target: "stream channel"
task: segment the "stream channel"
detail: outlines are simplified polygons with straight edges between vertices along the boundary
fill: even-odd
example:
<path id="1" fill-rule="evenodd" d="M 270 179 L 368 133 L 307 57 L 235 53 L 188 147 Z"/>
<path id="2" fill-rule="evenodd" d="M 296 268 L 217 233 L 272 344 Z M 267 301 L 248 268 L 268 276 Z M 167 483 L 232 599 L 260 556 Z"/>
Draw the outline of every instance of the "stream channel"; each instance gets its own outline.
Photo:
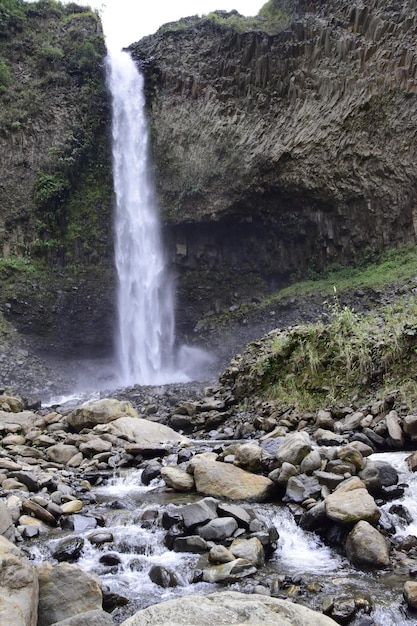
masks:
<path id="1" fill-rule="evenodd" d="M 271 588 L 271 581 L 280 578 L 289 581 L 284 592 L 275 594 L 319 611 L 325 596 L 368 597 L 372 599 L 371 615 L 359 614 L 349 624 L 355 626 L 401 626 L 416 624 L 416 616 L 408 611 L 402 597 L 402 585 L 411 575 L 406 571 L 403 576 L 390 570 L 364 572 L 356 569 L 343 557 L 321 542 L 317 535 L 298 527 L 289 508 L 281 503 L 255 504 L 247 505 L 267 527 L 275 526 L 279 534 L 278 546 L 272 557 L 254 576 L 229 585 L 223 585 L 193 581 L 201 558 L 199 554 L 180 553 L 169 550 L 164 543 L 166 532 L 160 524 L 161 512 L 199 500 L 203 496 L 196 494 L 180 494 L 166 488 L 161 479 L 154 479 L 148 487 L 141 483 L 141 470 L 131 469 L 104 477 L 100 484 L 93 486 L 93 501 L 94 513 L 103 515 L 105 528 L 100 529 L 111 532 L 112 542 L 99 546 L 93 545 L 88 539 L 92 532 L 92 527 L 72 531 L 56 530 L 46 537 L 33 540 L 25 550 L 34 562 L 46 560 L 56 564 L 53 554 L 55 548 L 65 535 L 75 535 L 84 539 L 84 544 L 77 563 L 86 570 L 98 574 L 107 593 L 119 595 L 128 599 L 128 604 L 111 611 L 116 625 L 146 606 L 193 593 L 210 593 L 228 588 L 249 593 L 258 592 L 262 586 Z M 397 536 L 417 535 L 417 476 L 409 472 L 405 460 L 407 452 L 377 453 L 370 458 L 386 461 L 397 469 L 401 483 L 407 484 L 403 497 L 381 507 L 383 517 L 395 524 Z M 154 565 L 160 565 L 175 573 L 177 586 L 164 588 L 150 581 L 149 572 Z M 413 521 L 409 524 L 399 517 L 388 512 L 394 504 L 402 504 L 409 512 Z M 111 555 L 103 564 L 103 554 Z M 207 452 L 209 442 L 203 442 Z M 146 512 L 152 513 L 146 522 Z M 151 520 L 156 515 L 160 522 Z"/>

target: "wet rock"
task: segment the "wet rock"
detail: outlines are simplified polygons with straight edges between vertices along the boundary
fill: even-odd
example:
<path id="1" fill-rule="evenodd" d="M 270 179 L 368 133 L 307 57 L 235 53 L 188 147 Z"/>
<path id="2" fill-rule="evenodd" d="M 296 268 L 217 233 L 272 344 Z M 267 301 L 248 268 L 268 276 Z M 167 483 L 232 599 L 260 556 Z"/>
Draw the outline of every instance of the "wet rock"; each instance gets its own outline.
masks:
<path id="1" fill-rule="evenodd" d="M 186 529 L 191 529 L 196 527 L 196 526 L 205 524 L 208 522 L 217 518 L 217 509 L 218 501 L 214 498 L 203 498 L 198 502 L 192 503 L 179 509 L 178 513 L 182 516 L 183 522 Z"/>
<path id="2" fill-rule="evenodd" d="M 100 531 L 89 535 L 88 538 L 91 544 L 96 545 L 102 545 L 106 543 L 110 543 L 114 541 L 113 533 L 109 531 Z"/>
<path id="3" fill-rule="evenodd" d="M 236 520 L 232 517 L 223 517 L 221 518 L 217 518 L 198 528 L 198 534 L 207 541 L 221 541 L 229 537 L 231 537 L 238 527 Z"/>
<path id="4" fill-rule="evenodd" d="M 100 563 L 108 567 L 111 567 L 119 565 L 121 563 L 121 559 L 120 555 L 114 552 L 109 552 L 102 555 L 99 560 Z"/>
<path id="5" fill-rule="evenodd" d="M 158 478 L 161 473 L 161 467 L 162 467 L 160 463 L 156 461 L 150 461 L 145 467 L 141 475 L 141 480 L 144 485 L 149 485 L 153 479 Z"/>
<path id="6" fill-rule="evenodd" d="M 0 540 L 0 623 L 5 625 L 22 626 L 37 626 L 38 584 L 37 570 L 31 565 L 26 557 L 9 541 L 1 535 Z"/>
<path id="7" fill-rule="evenodd" d="M 159 586 L 164 588 L 175 587 L 179 585 L 179 580 L 176 574 L 172 571 L 165 567 L 158 565 L 153 565 L 149 572 L 149 576 L 152 581 Z"/>
<path id="8" fill-rule="evenodd" d="M 67 530 L 72 530 L 75 532 L 79 533 L 83 532 L 87 530 L 94 530 L 97 526 L 97 520 L 93 517 L 89 515 L 85 515 L 73 514 L 63 518 L 60 521 L 60 525 L 62 529 Z M 124 508 L 123 504 L 120 508 Z"/>
<path id="9" fill-rule="evenodd" d="M 177 491 L 184 492 L 189 492 L 195 490 L 195 486 L 193 477 L 189 474 L 177 467 L 173 466 L 167 466 L 161 468 L 161 476 L 167 485 L 167 486 L 171 487 Z"/>
<path id="10" fill-rule="evenodd" d="M 236 558 L 225 546 L 221 545 L 216 545 L 211 548 L 208 555 L 209 562 L 213 564 L 220 564 L 227 563 L 232 561 Z"/>
<path id="11" fill-rule="evenodd" d="M 407 457 L 406 457 L 405 461 L 406 460 L 408 467 L 410 471 L 415 472 L 417 469 L 417 452 L 413 452 L 412 454 Z"/>
<path id="12" fill-rule="evenodd" d="M 389 566 L 389 548 L 385 537 L 377 530 L 366 521 L 361 521 L 357 523 L 349 534 L 346 543 L 346 553 L 350 561 L 355 565 L 374 568 L 383 568 Z"/>
<path id="13" fill-rule="evenodd" d="M 232 583 L 248 576 L 253 575 L 256 571 L 256 567 L 252 566 L 250 563 L 243 559 L 235 559 L 234 561 L 213 566 L 206 568 L 203 572 L 203 581 L 213 583 Z"/>
<path id="14" fill-rule="evenodd" d="M 186 537 L 177 537 L 174 539 L 172 548 L 174 552 L 201 553 L 207 552 L 209 548 L 208 547 L 207 541 L 198 535 L 191 535 Z"/>
<path id="15" fill-rule="evenodd" d="M 57 561 L 61 562 L 65 561 L 70 562 L 78 560 L 79 557 L 84 547 L 85 542 L 83 538 L 79 537 L 70 537 L 58 543 L 58 544 L 53 551 L 52 555 Z"/>
<path id="16" fill-rule="evenodd" d="M 269 479 L 259 475 L 253 474 L 229 464 L 212 461 L 208 461 L 204 463 L 196 463 L 194 470 L 194 478 L 197 491 L 203 494 L 221 498 L 223 497 L 235 500 L 245 500 L 262 501 L 268 498 L 271 493 L 273 486 L 273 482 Z"/>

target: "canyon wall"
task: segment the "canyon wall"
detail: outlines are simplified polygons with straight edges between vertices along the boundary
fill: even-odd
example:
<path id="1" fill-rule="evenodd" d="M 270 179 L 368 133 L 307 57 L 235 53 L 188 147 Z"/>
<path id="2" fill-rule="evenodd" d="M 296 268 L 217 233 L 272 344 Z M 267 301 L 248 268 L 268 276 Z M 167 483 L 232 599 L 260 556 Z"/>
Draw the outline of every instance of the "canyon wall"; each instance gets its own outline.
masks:
<path id="1" fill-rule="evenodd" d="M 191 311 L 201 292 L 208 303 L 230 304 L 233 291 L 255 293 L 257 289 L 274 288 L 295 276 L 306 277 L 333 264 L 355 264 L 389 247 L 415 240 L 417 221 L 416 151 L 417 111 L 417 10 L 415 1 L 342 3 L 338 0 L 281 3 L 288 17 L 280 28 L 265 33 L 262 21 L 248 30 L 230 27 L 232 14 L 217 13 L 205 18 L 190 18 L 167 26 L 130 47 L 133 55 L 145 73 L 156 171 L 155 176 L 173 266 L 179 276 L 180 298 L 191 298 Z"/>

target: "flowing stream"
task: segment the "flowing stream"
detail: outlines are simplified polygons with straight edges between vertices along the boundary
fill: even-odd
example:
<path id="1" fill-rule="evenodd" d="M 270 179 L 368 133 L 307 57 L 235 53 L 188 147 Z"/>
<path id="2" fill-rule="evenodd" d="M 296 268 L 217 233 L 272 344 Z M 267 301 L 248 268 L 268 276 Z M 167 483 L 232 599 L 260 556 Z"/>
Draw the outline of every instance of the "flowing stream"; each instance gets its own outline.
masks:
<path id="1" fill-rule="evenodd" d="M 129 604 L 124 608 L 118 608 L 112 613 L 115 623 L 119 623 L 140 609 L 159 602 L 193 593 L 209 593 L 227 586 L 193 581 L 194 573 L 199 567 L 200 555 L 174 552 L 167 549 L 164 543 L 165 532 L 151 515 L 147 518 L 146 513 L 153 512 L 155 516 L 167 507 L 186 504 L 202 498 L 197 494 L 180 494 L 161 488 L 163 483 L 155 479 L 148 487 L 141 484 L 141 469 L 118 474 L 93 490 L 97 501 L 95 510 L 105 518 L 105 527 L 112 535 L 112 542 L 97 547 L 90 542 L 91 527 L 79 531 L 75 534 L 84 538 L 84 546 L 78 562 L 84 569 L 95 572 L 100 576 L 103 586 L 111 592 L 128 598 Z M 319 611 L 324 596 L 345 597 L 371 597 L 373 606 L 371 616 L 373 626 L 410 626 L 416 623 L 415 617 L 407 611 L 402 598 L 402 587 L 407 577 L 389 570 L 365 572 L 355 569 L 347 560 L 322 543 L 315 533 L 303 531 L 296 523 L 287 506 L 271 504 L 250 505 L 261 520 L 276 527 L 280 535 L 277 550 L 266 564 L 255 581 L 250 579 L 229 585 L 228 588 L 251 593 L 255 584 L 269 583 L 279 576 L 287 578 L 290 582 L 287 587 L 293 588 L 288 597 Z M 384 506 L 387 510 L 394 504 L 402 504 L 407 507 L 413 520 L 408 524 L 399 524 L 395 516 L 391 516 L 400 537 L 414 532 L 417 521 L 416 499 L 417 477 L 409 472 L 404 460 L 406 452 L 374 455 L 393 465 L 400 474 L 400 480 L 409 485 L 403 497 Z M 62 531 L 57 531 L 56 537 L 49 536 L 46 541 L 33 541 L 31 549 L 31 558 L 54 562 L 53 551 L 62 539 Z M 155 564 L 174 572 L 177 582 L 177 586 L 162 588 L 150 580 L 149 572 Z M 364 615 L 359 615 L 350 622 L 350 626 L 362 626 Z M 103 555 L 114 556 L 114 563 L 103 561 Z M 285 597 L 285 588 L 281 597 Z"/>

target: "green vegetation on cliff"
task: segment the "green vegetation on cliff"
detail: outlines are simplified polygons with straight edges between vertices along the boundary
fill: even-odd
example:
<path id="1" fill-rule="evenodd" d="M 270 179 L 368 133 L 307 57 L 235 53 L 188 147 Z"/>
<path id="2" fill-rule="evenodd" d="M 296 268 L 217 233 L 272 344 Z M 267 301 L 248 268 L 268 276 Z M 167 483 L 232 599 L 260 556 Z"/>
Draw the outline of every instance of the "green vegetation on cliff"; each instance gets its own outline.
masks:
<path id="1" fill-rule="evenodd" d="M 417 246 L 409 245 L 386 253 L 380 261 L 365 268 L 347 268 L 331 273 L 330 279 L 339 279 L 332 285 L 328 277 L 306 283 L 299 283 L 279 292 L 273 300 L 277 306 L 288 299 L 300 297 L 300 306 L 308 306 L 308 298 L 323 294 L 324 298 L 322 318 L 313 323 L 304 323 L 274 330 L 261 340 L 250 343 L 245 351 L 225 374 L 225 380 L 231 376 L 238 396 L 242 398 L 260 395 L 264 398 L 282 404 L 295 406 L 302 410 L 313 410 L 352 402 L 363 403 L 392 393 L 409 408 L 417 404 Z M 356 312 L 353 306 L 342 304 L 342 299 L 346 301 L 350 293 L 356 293 L 358 289 L 381 290 L 387 302 L 386 306 L 377 306 L 364 313 Z"/>
<path id="2" fill-rule="evenodd" d="M 19 0 L 0 0 L 0 140 L 8 170 L 0 199 L 6 218 L 4 224 L 0 224 L 0 255 L 3 247 L 3 256 L 33 254 L 54 264 L 93 262 L 97 255 L 108 255 L 108 236 L 112 199 L 111 162 L 108 131 L 110 110 L 104 72 L 105 44 L 98 15 L 89 8 L 47 0 L 30 3 Z"/>

